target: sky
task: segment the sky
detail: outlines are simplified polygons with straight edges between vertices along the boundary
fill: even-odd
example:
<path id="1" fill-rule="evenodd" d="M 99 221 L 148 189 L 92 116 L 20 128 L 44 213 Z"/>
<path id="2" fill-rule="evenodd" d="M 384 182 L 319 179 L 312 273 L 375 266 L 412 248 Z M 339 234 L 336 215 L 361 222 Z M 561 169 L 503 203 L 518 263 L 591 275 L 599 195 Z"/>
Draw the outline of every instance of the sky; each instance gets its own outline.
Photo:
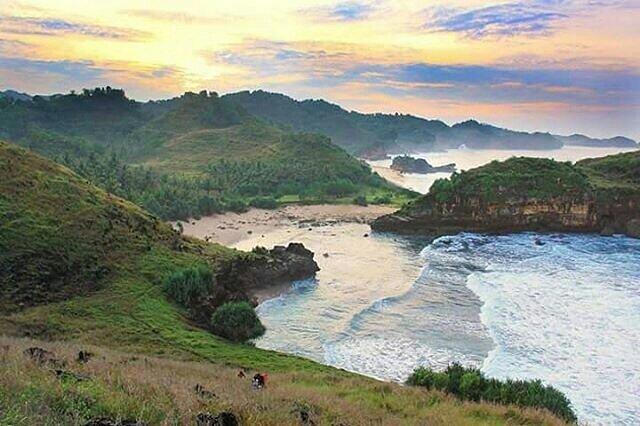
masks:
<path id="1" fill-rule="evenodd" d="M 142 100 L 172 97 L 187 91 L 212 90 L 220 93 L 259 89 L 281 92 L 298 99 L 321 98 L 361 112 L 400 112 L 441 119 L 451 124 L 471 118 L 509 128 L 528 131 L 548 131 L 561 134 L 582 133 L 598 137 L 624 135 L 640 140 L 640 0 L 525 0 L 486 2 L 471 0 L 434 1 L 426 0 L 319 1 L 309 0 L 185 0 L 179 1 L 102 0 L 98 1 L 46 0 L 0 0 L 0 88 L 40 94 L 62 93 L 97 86 L 123 87 L 131 98 Z"/>

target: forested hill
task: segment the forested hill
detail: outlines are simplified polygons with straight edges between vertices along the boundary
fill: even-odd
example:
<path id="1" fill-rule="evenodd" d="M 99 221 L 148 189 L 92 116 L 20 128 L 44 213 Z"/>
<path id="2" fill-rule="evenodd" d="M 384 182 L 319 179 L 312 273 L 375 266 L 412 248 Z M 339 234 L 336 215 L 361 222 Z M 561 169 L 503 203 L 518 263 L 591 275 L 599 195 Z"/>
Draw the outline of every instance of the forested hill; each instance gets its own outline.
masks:
<path id="1" fill-rule="evenodd" d="M 369 167 L 335 145 L 325 136 L 290 132 L 272 126 L 250 114 L 240 105 L 213 92 L 188 93 L 173 99 L 143 103 L 128 99 L 122 90 L 107 87 L 62 95 L 34 96 L 13 93 L 0 97 L 0 138 L 34 150 L 67 166 L 100 187 L 138 204 L 165 219 L 180 219 L 229 210 L 240 211 L 250 206 L 274 207 L 283 202 L 300 201 L 311 203 L 326 202 L 359 202 L 402 203 L 411 194 L 388 183 L 373 173 Z"/>
<path id="2" fill-rule="evenodd" d="M 428 151 L 459 147 L 463 144 L 470 148 L 481 149 L 556 149 L 566 144 L 593 146 L 618 146 L 633 147 L 638 145 L 634 141 L 627 138 L 595 139 L 580 135 L 565 137 L 540 132 L 528 133 L 504 129 L 470 120 L 450 126 L 438 120 L 429 120 L 410 115 L 400 114 L 364 114 L 346 110 L 337 105 L 321 100 L 310 100 L 298 101 L 285 95 L 258 90 L 253 92 L 245 91 L 224 96 L 233 100 L 255 115 L 276 124 L 287 126 L 300 131 L 312 131 L 327 135 L 336 143 L 354 154 L 372 158 L 381 157 L 391 153 L 403 153 L 414 150 Z"/>

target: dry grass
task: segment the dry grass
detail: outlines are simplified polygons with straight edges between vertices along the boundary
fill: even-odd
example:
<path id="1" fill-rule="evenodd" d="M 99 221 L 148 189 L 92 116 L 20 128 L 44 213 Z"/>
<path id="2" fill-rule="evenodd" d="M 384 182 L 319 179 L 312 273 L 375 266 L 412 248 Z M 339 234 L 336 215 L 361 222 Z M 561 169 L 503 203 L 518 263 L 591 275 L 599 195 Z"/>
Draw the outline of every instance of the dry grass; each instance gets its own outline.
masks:
<path id="1" fill-rule="evenodd" d="M 542 424 L 559 425 L 563 423 L 546 412 L 485 404 L 462 403 L 441 393 L 387 383 L 357 376 L 313 372 L 269 373 L 268 387 L 261 391 L 252 390 L 249 380 L 254 371 L 247 371 L 247 378 L 237 378 L 238 369 L 217 364 L 173 361 L 145 356 L 128 354 L 84 345 L 44 342 L 18 338 L 0 337 L 0 425 L 81 425 L 90 418 L 107 416 L 116 419 L 137 419 L 155 425 L 190 425 L 199 412 L 232 411 L 244 425 L 300 425 L 300 409 L 307 411 L 316 425 L 397 425 L 401 424 L 458 425 Z M 39 365 L 24 355 L 24 349 L 35 346 L 41 347 L 54 353 L 57 359 L 66 361 L 66 370 L 89 378 L 78 382 L 72 378 L 58 378 L 51 367 Z M 76 361 L 79 350 L 87 350 L 95 354 L 88 363 L 81 364 Z M 217 395 L 211 398 L 199 396 L 193 388 L 198 384 Z"/>

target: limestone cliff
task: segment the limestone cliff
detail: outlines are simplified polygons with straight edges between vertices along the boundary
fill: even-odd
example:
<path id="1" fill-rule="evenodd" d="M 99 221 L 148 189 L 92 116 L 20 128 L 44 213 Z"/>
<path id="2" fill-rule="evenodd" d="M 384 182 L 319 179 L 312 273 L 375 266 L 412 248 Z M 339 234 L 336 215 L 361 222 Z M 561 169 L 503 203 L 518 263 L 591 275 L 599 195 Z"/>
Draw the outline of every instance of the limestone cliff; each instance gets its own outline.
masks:
<path id="1" fill-rule="evenodd" d="M 503 233 L 523 231 L 623 233 L 640 238 L 640 151 L 631 153 L 595 159 L 585 160 L 574 165 L 546 159 L 513 158 L 503 162 L 496 161 L 484 166 L 454 175 L 451 179 L 436 181 L 428 194 L 397 212 L 377 219 L 372 225 L 374 230 L 414 234 L 441 235 L 465 231 L 474 232 Z"/>

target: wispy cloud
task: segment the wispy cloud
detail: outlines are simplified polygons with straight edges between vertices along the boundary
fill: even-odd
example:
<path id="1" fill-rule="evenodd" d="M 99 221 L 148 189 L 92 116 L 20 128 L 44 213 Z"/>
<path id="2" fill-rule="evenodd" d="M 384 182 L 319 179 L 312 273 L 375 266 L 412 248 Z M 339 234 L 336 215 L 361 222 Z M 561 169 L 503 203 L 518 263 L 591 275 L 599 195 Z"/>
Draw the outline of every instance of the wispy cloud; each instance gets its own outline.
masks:
<path id="1" fill-rule="evenodd" d="M 284 73 L 299 76 L 295 83 L 297 87 L 304 86 L 310 89 L 329 89 L 343 86 L 356 87 L 367 93 L 376 92 L 398 97 L 417 96 L 463 100 L 473 99 L 478 102 L 493 103 L 517 102 L 524 103 L 573 103 L 575 108 L 598 105 L 623 107 L 640 99 L 640 74 L 630 70 L 598 69 L 583 63 L 581 68 L 564 69 L 558 64 L 553 67 L 524 69 L 503 64 L 482 66 L 476 65 L 442 65 L 423 62 L 417 63 L 382 63 L 358 56 L 346 51 L 319 49 L 312 45 L 294 44 L 261 40 L 255 40 L 231 47 L 228 51 L 212 56 L 211 61 L 232 65 L 244 70 L 243 79 L 264 81 L 278 81 L 278 77 Z"/>
<path id="2" fill-rule="evenodd" d="M 367 18 L 374 12 L 375 8 L 372 4 L 363 2 L 351 1 L 345 1 L 329 6 L 314 7 L 303 9 L 301 12 L 314 18 L 320 20 L 324 20 L 341 21 L 345 22 L 362 20 Z"/>
<path id="3" fill-rule="evenodd" d="M 82 23 L 56 18 L 22 17 L 11 16 L 0 16 L 0 32 L 7 34 L 16 34 L 35 35 L 54 36 L 74 34 L 90 37 L 98 38 L 119 39 L 129 40 L 146 38 L 150 35 L 145 32 L 133 29 Z"/>
<path id="4" fill-rule="evenodd" d="M 447 8 L 437 8 L 429 11 L 429 18 L 424 27 L 430 31 L 439 32 L 452 32 L 461 33 L 469 37 L 476 38 L 491 36 L 512 36 L 521 34 L 536 35 L 549 33 L 555 23 L 570 16 L 560 9 L 567 2 L 560 0 L 535 0 L 507 3 L 471 9 Z"/>
<path id="5" fill-rule="evenodd" d="M 183 70 L 172 67 L 157 67 L 128 62 L 96 62 L 89 60 L 74 61 L 70 60 L 62 60 L 52 61 L 0 56 L 0 88 L 17 88 L 32 93 L 62 93 L 74 89 L 102 86 L 106 84 L 125 88 L 130 95 L 140 99 L 156 98 L 178 93 L 180 81 L 184 76 Z"/>
<path id="6" fill-rule="evenodd" d="M 154 21 L 175 23 L 177 22 L 185 24 L 204 25 L 213 24 L 229 17 L 217 14 L 216 18 L 185 12 L 160 10 L 146 9 L 126 9 L 119 12 L 122 13 L 121 14 Z M 234 17 L 234 19 L 241 19 L 238 17 Z"/>

